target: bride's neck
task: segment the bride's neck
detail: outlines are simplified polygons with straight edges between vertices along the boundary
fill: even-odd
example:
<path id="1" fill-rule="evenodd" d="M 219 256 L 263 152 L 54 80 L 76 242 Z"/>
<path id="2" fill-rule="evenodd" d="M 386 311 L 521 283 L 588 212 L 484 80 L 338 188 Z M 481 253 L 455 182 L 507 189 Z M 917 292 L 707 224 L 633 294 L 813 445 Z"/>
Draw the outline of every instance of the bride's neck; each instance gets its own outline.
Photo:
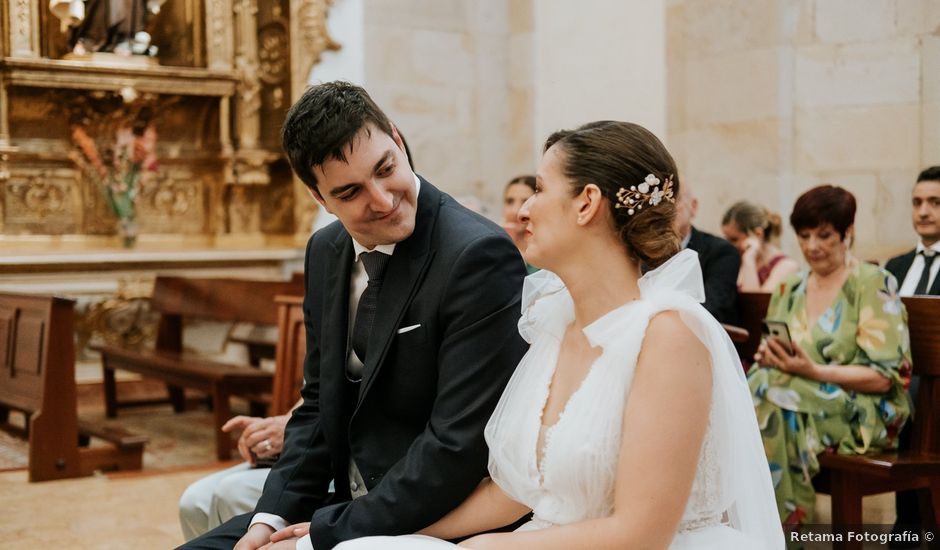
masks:
<path id="1" fill-rule="evenodd" d="M 638 282 L 640 272 L 638 264 L 624 252 L 608 250 L 601 251 L 585 251 L 556 273 L 565 284 L 573 300 L 576 324 L 583 328 L 615 308 L 640 297 Z"/>

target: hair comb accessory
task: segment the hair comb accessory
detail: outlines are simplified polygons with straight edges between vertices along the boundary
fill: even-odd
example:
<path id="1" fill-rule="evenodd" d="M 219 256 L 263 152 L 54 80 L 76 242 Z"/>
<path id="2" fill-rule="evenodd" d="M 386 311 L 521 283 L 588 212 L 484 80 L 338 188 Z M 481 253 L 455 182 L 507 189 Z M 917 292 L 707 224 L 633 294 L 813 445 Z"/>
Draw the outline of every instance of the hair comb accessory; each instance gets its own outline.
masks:
<path id="1" fill-rule="evenodd" d="M 644 205 L 655 206 L 664 200 L 675 204 L 675 198 L 673 188 L 673 176 L 669 175 L 664 182 L 652 174 L 648 174 L 644 181 L 637 185 L 632 185 L 628 188 L 621 187 L 618 192 L 616 208 L 626 208 L 629 216 L 642 209 Z"/>

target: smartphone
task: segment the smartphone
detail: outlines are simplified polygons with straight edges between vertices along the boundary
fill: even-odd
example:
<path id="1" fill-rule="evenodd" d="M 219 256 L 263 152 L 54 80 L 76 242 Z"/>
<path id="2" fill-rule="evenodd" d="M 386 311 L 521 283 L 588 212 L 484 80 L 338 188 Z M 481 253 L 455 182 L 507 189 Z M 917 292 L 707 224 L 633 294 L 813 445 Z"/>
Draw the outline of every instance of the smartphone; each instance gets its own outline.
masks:
<path id="1" fill-rule="evenodd" d="M 783 321 L 765 319 L 763 322 L 763 336 L 766 338 L 775 338 L 782 344 L 790 355 L 793 355 L 793 346 L 787 324 Z"/>

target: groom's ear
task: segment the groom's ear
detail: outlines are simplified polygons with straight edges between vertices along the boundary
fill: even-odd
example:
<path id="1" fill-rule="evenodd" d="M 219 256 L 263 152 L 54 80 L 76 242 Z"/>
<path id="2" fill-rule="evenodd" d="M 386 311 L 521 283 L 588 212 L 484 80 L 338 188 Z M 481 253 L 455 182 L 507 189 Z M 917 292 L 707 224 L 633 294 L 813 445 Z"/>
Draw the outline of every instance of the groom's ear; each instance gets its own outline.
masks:
<path id="1" fill-rule="evenodd" d="M 587 184 L 582 190 L 577 199 L 577 207 L 578 213 L 577 220 L 578 224 L 583 226 L 588 224 L 597 217 L 603 206 L 604 200 L 603 194 L 599 187 L 595 184 Z"/>

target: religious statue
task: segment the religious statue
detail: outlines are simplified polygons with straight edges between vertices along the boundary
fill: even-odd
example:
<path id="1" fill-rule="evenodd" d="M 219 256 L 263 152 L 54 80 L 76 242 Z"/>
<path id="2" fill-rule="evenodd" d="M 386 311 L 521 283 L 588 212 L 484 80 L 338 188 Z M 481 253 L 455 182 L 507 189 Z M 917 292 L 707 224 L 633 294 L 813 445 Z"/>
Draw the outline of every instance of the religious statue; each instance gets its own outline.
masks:
<path id="1" fill-rule="evenodd" d="M 109 52 L 125 56 L 136 55 L 156 56 L 157 47 L 150 44 L 151 40 L 150 34 L 146 30 L 146 24 L 149 17 L 158 13 L 165 0 L 50 0 L 50 11 L 61 20 L 64 29 L 68 28 L 68 43 L 73 54 L 81 55 L 97 52 Z"/>

